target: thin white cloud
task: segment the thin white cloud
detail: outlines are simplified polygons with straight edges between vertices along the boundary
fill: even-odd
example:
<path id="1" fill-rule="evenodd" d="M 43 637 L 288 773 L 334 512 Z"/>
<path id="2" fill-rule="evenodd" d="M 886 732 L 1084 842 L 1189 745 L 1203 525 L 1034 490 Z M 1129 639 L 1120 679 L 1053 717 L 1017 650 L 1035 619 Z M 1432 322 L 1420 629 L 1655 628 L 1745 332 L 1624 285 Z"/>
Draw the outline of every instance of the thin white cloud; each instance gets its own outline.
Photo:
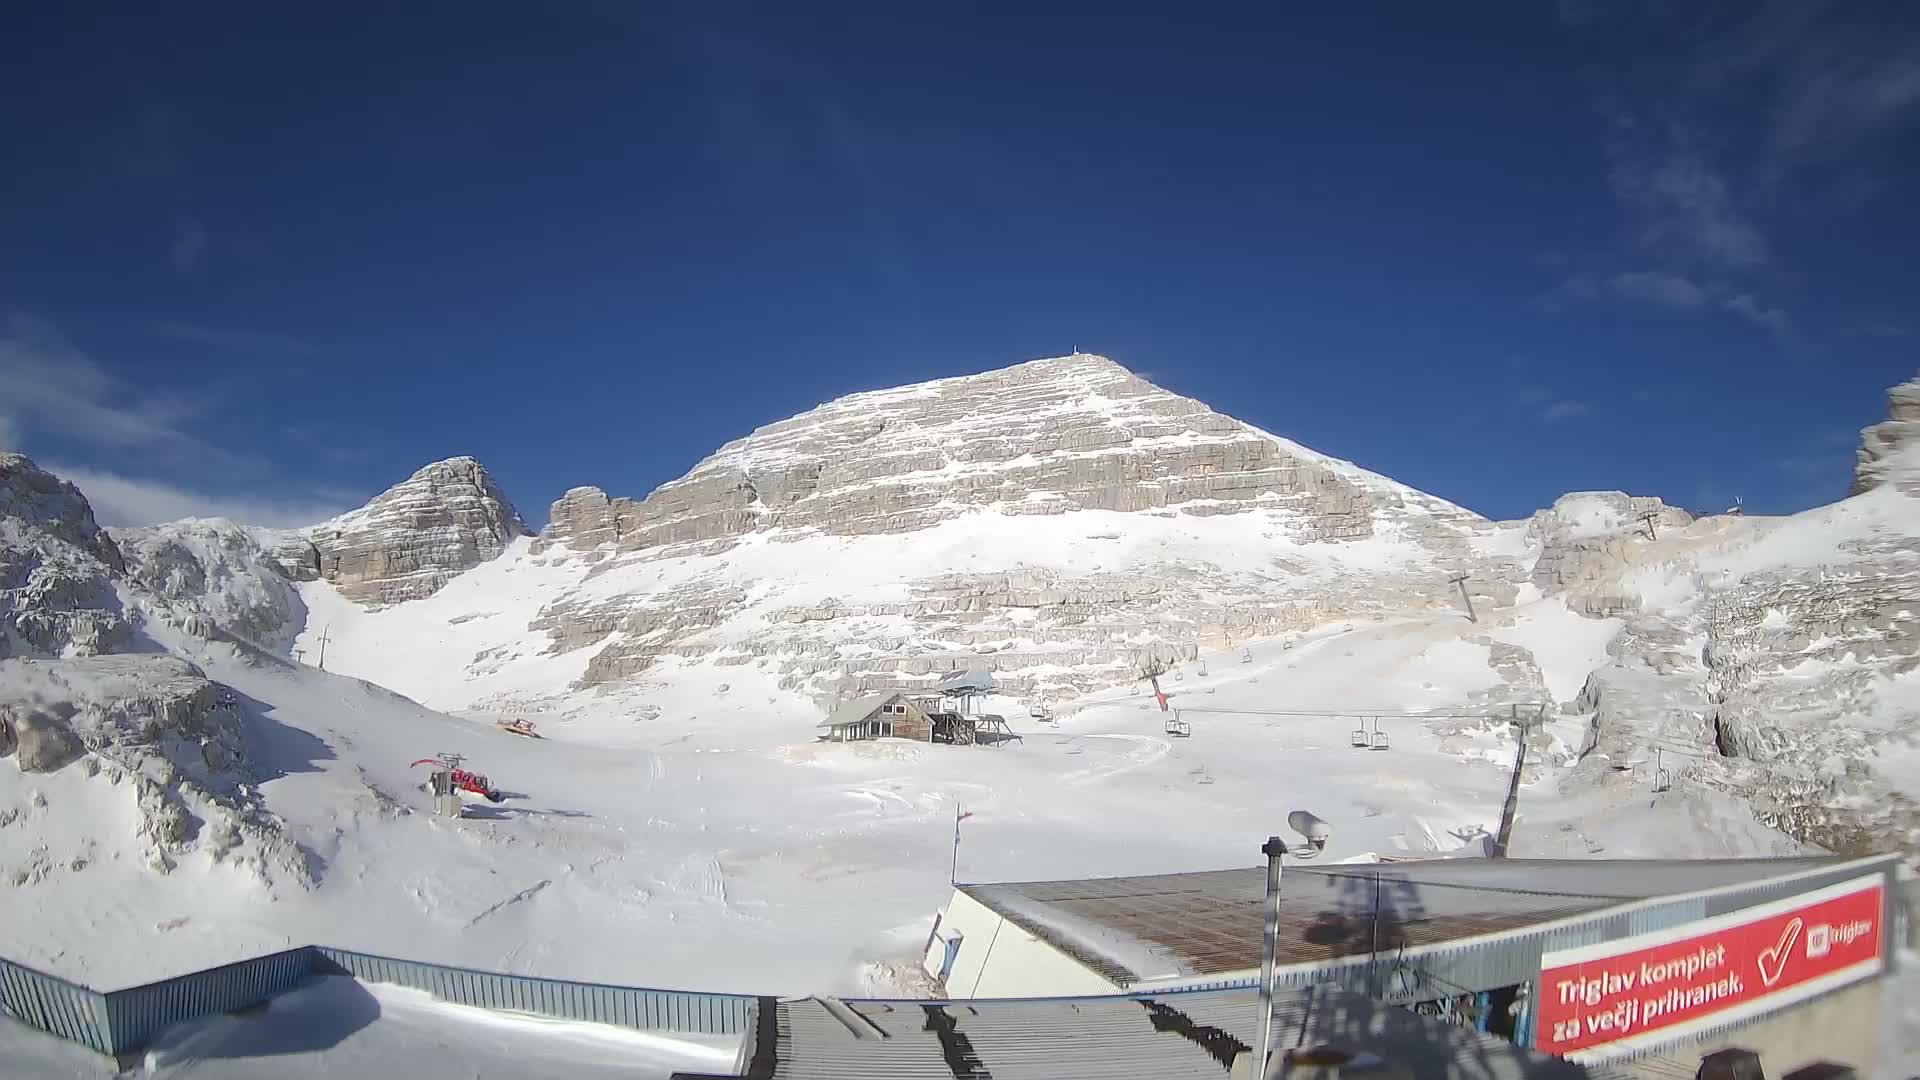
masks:
<path id="1" fill-rule="evenodd" d="M 1540 412 L 1541 420 L 1551 422 L 1585 414 L 1590 411 L 1590 406 L 1587 402 L 1574 400 L 1563 400 L 1550 403 Z"/>
<path id="2" fill-rule="evenodd" d="M 137 448 L 170 456 L 231 465 L 242 462 L 239 457 L 210 446 L 186 431 L 187 424 L 204 414 L 207 402 L 160 389 L 132 387 L 103 369 L 45 321 L 13 314 L 0 326 L 0 417 L 21 441 L 38 431 L 109 448 Z"/>
<path id="3" fill-rule="evenodd" d="M 0 450 L 20 450 L 25 445 L 16 426 L 10 418 L 4 415 L 0 415 Z"/>
<path id="4" fill-rule="evenodd" d="M 1576 306 L 1597 301 L 1601 295 L 1601 282 L 1594 274 L 1581 273 L 1566 278 L 1538 299 L 1539 306 L 1550 312 L 1561 312 Z"/>
<path id="5" fill-rule="evenodd" d="M 1667 308 L 1687 310 L 1701 308 L 1707 302 L 1707 292 L 1688 278 L 1680 275 L 1657 271 L 1642 271 L 1617 274 L 1608 283 L 1614 293 L 1624 298 Z"/>
<path id="6" fill-rule="evenodd" d="M 193 269 L 205 253 L 209 239 L 206 227 L 197 220 L 177 224 L 171 248 L 171 258 L 175 269 L 183 272 Z"/>
<path id="7" fill-rule="evenodd" d="M 323 359 L 333 351 L 328 348 L 293 336 L 270 331 L 245 330 L 211 327 L 199 324 L 175 321 L 155 321 L 143 324 L 143 329 L 154 336 L 179 342 L 253 356 L 313 360 Z"/>
<path id="8" fill-rule="evenodd" d="M 1785 339 L 1790 337 L 1792 332 L 1792 319 L 1782 308 L 1765 306 L 1750 294 L 1742 293 L 1724 300 L 1721 305 L 1723 309 L 1768 330 L 1776 336 Z"/>
<path id="9" fill-rule="evenodd" d="M 99 524 L 110 526 L 149 525 L 191 517 L 224 517 L 244 524 L 278 528 L 310 525 L 328 519 L 349 508 L 346 504 L 320 499 L 294 501 L 243 496 L 227 496 L 194 491 L 161 481 L 128 477 L 118 473 L 65 464 L 41 462 L 43 468 L 77 485 L 90 503 Z"/>
<path id="10" fill-rule="evenodd" d="M 1612 181 L 1615 192 L 1640 217 L 1639 238 L 1645 247 L 1670 253 L 1678 259 L 1729 269 L 1753 269 L 1772 262 L 1771 246 L 1766 236 L 1738 205 L 1732 190 L 1717 166 L 1701 152 L 1685 145 L 1686 139 L 1677 132 L 1668 134 L 1670 145 L 1652 148 L 1629 138 L 1615 141 Z"/>
<path id="11" fill-rule="evenodd" d="M 1909 326 L 1888 322 L 1866 322 L 1850 327 L 1846 332 L 1848 336 L 1860 336 L 1878 338 L 1904 338 L 1914 336 L 1916 332 Z"/>

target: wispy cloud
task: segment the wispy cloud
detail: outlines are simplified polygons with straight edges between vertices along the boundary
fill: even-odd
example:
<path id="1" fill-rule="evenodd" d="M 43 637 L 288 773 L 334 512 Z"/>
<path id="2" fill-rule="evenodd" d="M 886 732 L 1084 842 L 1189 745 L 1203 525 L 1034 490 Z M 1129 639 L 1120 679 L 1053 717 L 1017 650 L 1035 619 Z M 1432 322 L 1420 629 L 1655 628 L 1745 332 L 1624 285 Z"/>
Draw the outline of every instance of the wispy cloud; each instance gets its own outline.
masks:
<path id="1" fill-rule="evenodd" d="M 1887 6 L 1788 0 L 1742 5 L 1617 4 L 1596 0 L 1559 0 L 1560 21 L 1595 53 L 1589 81 L 1611 188 L 1628 226 L 1617 251 L 1581 267 L 1606 281 L 1614 295 L 1672 309 L 1721 312 L 1764 328 L 1785 343 L 1794 333 L 1796 320 L 1787 306 L 1767 296 L 1792 280 L 1792 251 L 1782 247 L 1794 234 L 1778 226 L 1786 214 L 1838 216 L 1853 212 L 1888 189 L 1896 136 L 1920 113 L 1920 20 L 1885 17 Z M 1590 299 L 1592 281 L 1568 289 L 1565 269 L 1554 270 L 1563 281 L 1544 304 L 1564 308 Z M 1612 269 L 1684 280 L 1692 290 L 1649 278 L 1625 278 Z"/>
<path id="2" fill-rule="evenodd" d="M 290 335 L 267 331 L 220 328 L 179 321 L 158 321 L 143 324 L 143 329 L 154 336 L 178 342 L 260 357 L 312 360 L 324 359 L 333 352 L 331 348 Z"/>
<path id="3" fill-rule="evenodd" d="M 199 262 L 206 251 L 209 239 L 208 232 L 203 223 L 196 221 L 187 221 L 176 225 L 170 253 L 173 266 L 178 271 L 184 272 L 192 270 Z"/>
<path id="4" fill-rule="evenodd" d="M 350 504 L 319 498 L 307 500 L 264 499 L 245 496 L 228 496 L 195 491 L 161 481 L 130 477 L 114 472 L 61 463 L 41 462 L 42 467 L 76 484 L 87 497 L 100 524 L 111 526 L 148 525 L 191 517 L 223 517 L 245 524 L 269 527 L 293 527 L 313 524 L 343 512 Z"/>
<path id="5" fill-rule="evenodd" d="M 1538 304 L 1544 311 L 1559 312 L 1597 301 L 1601 296 L 1601 281 L 1595 274 L 1581 273 L 1564 278 L 1546 293 L 1539 297 Z"/>
<path id="6" fill-rule="evenodd" d="M 1724 299 L 1721 304 L 1723 309 L 1766 329 L 1777 337 L 1784 340 L 1791 338 L 1793 328 L 1791 319 L 1787 312 L 1777 307 L 1764 306 L 1750 294 L 1742 293 Z"/>
<path id="7" fill-rule="evenodd" d="M 1563 397 L 1552 389 L 1540 386 L 1522 387 L 1513 393 L 1513 401 L 1518 408 L 1532 412 L 1541 421 L 1552 422 L 1584 414 L 1591 410 L 1587 401 Z"/>
<path id="8" fill-rule="evenodd" d="M 1686 145 L 1686 134 L 1675 131 L 1649 146 L 1636 137 L 1616 136 L 1611 152 L 1613 158 L 1612 183 L 1617 196 L 1639 216 L 1639 241 L 1643 246 L 1687 263 L 1733 269 L 1751 269 L 1772 262 L 1771 244 L 1756 223 L 1739 207 L 1720 168 L 1702 151 Z"/>
<path id="9" fill-rule="evenodd" d="M 1882 321 L 1868 321 L 1848 327 L 1844 332 L 1844 336 L 1889 339 L 1905 338 L 1915 336 L 1915 329 L 1905 325 Z"/>
<path id="10" fill-rule="evenodd" d="M 1608 281 L 1609 288 L 1620 297 L 1667 308 L 1688 310 L 1701 308 L 1707 302 L 1707 291 L 1687 278 L 1676 274 L 1657 271 L 1637 271 L 1617 274 Z"/>
<path id="11" fill-rule="evenodd" d="M 8 417 L 0 414 L 0 450 L 18 450 L 22 447 L 21 434 L 14 422 Z"/>
<path id="12" fill-rule="evenodd" d="M 120 449 L 136 449 L 171 457 L 234 464 L 241 460 L 190 434 L 186 424 L 205 413 L 207 401 L 153 387 L 133 387 L 107 372 L 47 322 L 18 314 L 6 317 L 0 337 L 0 415 L 18 444 L 39 431 L 88 444 Z"/>
<path id="13" fill-rule="evenodd" d="M 334 465 L 349 464 L 365 460 L 371 455 L 364 447 L 344 445 L 336 438 L 332 438 L 312 424 L 297 423 L 282 426 L 281 432 L 288 440 L 299 445 L 305 453 L 318 456 Z"/>

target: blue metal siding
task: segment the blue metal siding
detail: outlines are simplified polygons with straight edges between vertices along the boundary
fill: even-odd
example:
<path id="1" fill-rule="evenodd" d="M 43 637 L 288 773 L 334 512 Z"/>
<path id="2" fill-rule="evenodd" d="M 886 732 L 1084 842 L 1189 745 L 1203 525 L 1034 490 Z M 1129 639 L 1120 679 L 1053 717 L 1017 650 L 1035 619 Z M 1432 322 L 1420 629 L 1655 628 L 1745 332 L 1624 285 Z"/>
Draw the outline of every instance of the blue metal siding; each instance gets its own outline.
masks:
<path id="1" fill-rule="evenodd" d="M 367 982 L 382 982 L 423 990 L 447 1001 L 479 1007 L 522 1012 L 652 1031 L 713 1034 L 743 1034 L 751 1029 L 756 999 L 747 995 L 713 994 L 583 983 L 449 967 L 324 947 L 315 947 L 320 970 L 336 970 Z"/>
<path id="2" fill-rule="evenodd" d="M 312 971 L 310 951 L 302 947 L 105 994 L 106 1007 L 112 1033 L 112 1052 L 119 1053 L 140 1049 L 160 1030 L 185 1020 L 252 1007 L 293 988 Z"/>
<path id="3" fill-rule="evenodd" d="M 102 1053 L 113 1053 L 114 1047 L 105 995 L 0 957 L 0 1012 L 34 1028 L 83 1045 Z"/>

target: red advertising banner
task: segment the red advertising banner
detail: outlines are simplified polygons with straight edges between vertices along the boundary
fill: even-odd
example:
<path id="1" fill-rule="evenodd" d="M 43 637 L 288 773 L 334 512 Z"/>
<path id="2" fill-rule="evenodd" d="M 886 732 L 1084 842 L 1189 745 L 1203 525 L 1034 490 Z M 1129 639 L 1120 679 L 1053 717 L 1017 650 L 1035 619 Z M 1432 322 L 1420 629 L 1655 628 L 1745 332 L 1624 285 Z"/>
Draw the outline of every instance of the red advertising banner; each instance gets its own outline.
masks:
<path id="1" fill-rule="evenodd" d="M 1693 1030 L 1763 1012 L 1879 972 L 1882 965 L 1883 877 L 1872 876 L 1658 932 L 1544 954 L 1537 990 L 1536 1049 L 1555 1054 L 1595 1051 L 1582 1057 L 1604 1057 L 1606 1048 L 1628 1049 L 1662 1042 Z"/>

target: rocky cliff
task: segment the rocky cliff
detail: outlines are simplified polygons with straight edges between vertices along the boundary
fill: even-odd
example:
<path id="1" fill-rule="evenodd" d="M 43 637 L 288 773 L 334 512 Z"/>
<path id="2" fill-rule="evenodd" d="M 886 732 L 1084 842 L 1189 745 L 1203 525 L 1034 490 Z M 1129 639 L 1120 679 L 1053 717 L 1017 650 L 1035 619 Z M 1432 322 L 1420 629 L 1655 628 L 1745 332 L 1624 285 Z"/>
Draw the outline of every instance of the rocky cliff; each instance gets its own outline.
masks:
<path id="1" fill-rule="evenodd" d="M 351 600 L 370 605 L 392 604 L 430 596 L 458 573 L 497 557 L 514 538 L 530 534 L 517 512 L 484 467 L 471 457 L 457 457 L 427 465 L 370 501 L 367 505 L 294 535 L 280 535 L 272 546 L 272 555 L 293 580 L 325 579 Z"/>
<path id="2" fill-rule="evenodd" d="M 131 628 L 114 588 L 113 577 L 125 569 L 121 553 L 107 533 L 96 525 L 90 506 L 75 486 L 41 469 L 23 454 L 0 452 L 0 657 L 90 655 L 122 649 L 130 639 Z"/>
<path id="3" fill-rule="evenodd" d="M 1855 474 L 1849 494 L 1860 494 L 1881 483 L 1888 464 L 1900 449 L 1920 444 L 1920 377 L 1892 387 L 1888 392 L 1889 404 L 1889 419 L 1863 429 L 1861 446 L 1857 452 Z"/>

